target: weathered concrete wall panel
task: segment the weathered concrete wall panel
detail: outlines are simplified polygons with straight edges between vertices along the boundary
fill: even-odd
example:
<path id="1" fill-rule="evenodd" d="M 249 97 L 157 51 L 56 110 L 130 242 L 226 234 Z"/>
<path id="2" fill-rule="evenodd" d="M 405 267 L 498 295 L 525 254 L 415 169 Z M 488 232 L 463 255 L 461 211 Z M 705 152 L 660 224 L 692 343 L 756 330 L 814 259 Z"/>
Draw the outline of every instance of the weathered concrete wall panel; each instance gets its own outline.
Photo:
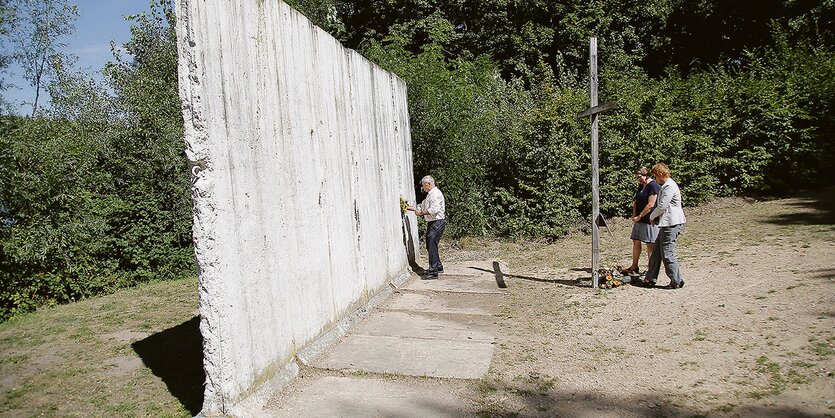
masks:
<path id="1" fill-rule="evenodd" d="M 414 202 L 412 165 L 405 83 L 337 42 L 279 0 L 177 0 L 180 86 L 186 132 L 186 152 L 193 166 L 194 228 L 195 249 L 200 269 L 200 308 L 207 378 L 204 412 L 227 412 L 286 366 L 297 351 L 408 270 L 404 231 L 417 243 L 415 218 L 409 215 L 405 229 L 398 205 L 400 195 Z"/>

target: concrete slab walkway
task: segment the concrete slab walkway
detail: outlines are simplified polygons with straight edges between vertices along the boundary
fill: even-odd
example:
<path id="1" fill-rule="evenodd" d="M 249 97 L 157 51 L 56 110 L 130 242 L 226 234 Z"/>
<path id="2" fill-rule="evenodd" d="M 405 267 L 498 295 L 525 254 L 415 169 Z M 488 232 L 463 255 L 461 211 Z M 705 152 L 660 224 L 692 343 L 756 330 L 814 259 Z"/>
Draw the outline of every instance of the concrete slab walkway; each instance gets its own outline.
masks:
<path id="1" fill-rule="evenodd" d="M 312 379 L 299 379 L 269 402 L 263 411 L 264 416 L 416 417 L 421 416 L 461 416 L 461 410 L 469 401 L 461 397 L 461 379 L 480 379 L 488 373 L 494 350 L 493 308 L 503 295 L 490 261 L 447 264 L 446 273 L 436 280 L 423 280 L 415 274 L 373 313 L 352 327 L 349 333 L 310 362 Z M 414 376 L 416 381 L 403 380 L 397 376 Z"/>

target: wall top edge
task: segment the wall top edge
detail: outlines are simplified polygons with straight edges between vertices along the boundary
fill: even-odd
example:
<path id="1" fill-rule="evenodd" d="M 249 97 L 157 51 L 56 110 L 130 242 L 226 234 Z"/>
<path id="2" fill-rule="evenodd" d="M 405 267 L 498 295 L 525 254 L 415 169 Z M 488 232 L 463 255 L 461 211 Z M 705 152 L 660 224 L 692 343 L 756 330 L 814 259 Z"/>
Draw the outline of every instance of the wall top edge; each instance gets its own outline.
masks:
<path id="1" fill-rule="evenodd" d="M 194 21 L 190 16 L 203 16 L 202 11 L 209 9 L 214 11 L 231 3 L 229 0 L 175 0 L 175 11 L 177 19 L 177 29 L 185 31 L 186 35 L 177 34 L 182 48 L 200 50 L 200 45 L 192 38 Z M 288 11 L 292 18 L 301 19 L 315 30 L 317 36 L 325 36 L 340 46 L 346 55 L 354 55 L 365 63 L 388 74 L 398 83 L 402 84 L 404 88 L 408 89 L 408 85 L 405 80 L 395 73 L 386 69 L 367 58 L 359 52 L 345 46 L 328 32 L 315 24 L 303 14 L 282 0 L 256 0 L 255 2 L 247 1 L 242 2 L 240 7 L 249 7 L 254 3 L 259 16 L 267 17 L 265 13 L 259 13 L 270 2 L 277 3 L 280 8 L 280 12 Z M 242 22 L 240 21 L 229 20 L 233 23 Z"/>

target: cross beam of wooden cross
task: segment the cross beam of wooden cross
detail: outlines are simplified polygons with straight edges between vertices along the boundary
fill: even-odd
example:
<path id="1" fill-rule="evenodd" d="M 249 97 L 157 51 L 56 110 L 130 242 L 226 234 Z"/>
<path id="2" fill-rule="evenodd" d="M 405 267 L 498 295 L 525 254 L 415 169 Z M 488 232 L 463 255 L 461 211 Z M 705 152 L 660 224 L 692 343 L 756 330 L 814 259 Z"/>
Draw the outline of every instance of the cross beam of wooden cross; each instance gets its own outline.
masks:
<path id="1" fill-rule="evenodd" d="M 611 101 L 613 102 L 608 102 L 601 105 L 597 105 L 577 114 L 577 119 L 581 118 L 594 115 L 605 112 L 605 111 L 614 110 L 620 108 L 617 102 Z"/>
<path id="2" fill-rule="evenodd" d="M 602 105 L 598 105 L 598 82 L 597 59 L 597 37 L 592 37 L 589 42 L 590 58 L 590 108 L 577 114 L 577 118 L 590 117 L 591 121 L 591 148 L 592 170 L 592 212 L 591 216 L 592 232 L 592 287 L 597 289 L 599 281 L 598 271 L 600 267 L 599 244 L 600 235 L 598 221 L 601 217 L 599 210 L 599 170 L 598 147 L 598 115 L 603 112 L 619 108 L 617 102 L 608 102 Z"/>

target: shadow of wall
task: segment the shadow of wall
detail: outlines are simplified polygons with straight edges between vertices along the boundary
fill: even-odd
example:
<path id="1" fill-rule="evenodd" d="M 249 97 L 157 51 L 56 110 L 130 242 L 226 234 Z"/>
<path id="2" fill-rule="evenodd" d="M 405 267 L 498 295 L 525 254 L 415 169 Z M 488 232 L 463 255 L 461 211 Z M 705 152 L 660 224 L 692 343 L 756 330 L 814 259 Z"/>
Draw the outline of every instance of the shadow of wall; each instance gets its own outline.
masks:
<path id="1" fill-rule="evenodd" d="M 199 328 L 200 317 L 196 316 L 181 324 L 149 336 L 132 344 L 133 350 L 137 353 L 148 368 L 165 383 L 170 393 L 177 398 L 192 416 L 197 415 L 201 410 L 203 404 L 205 375 L 203 367 L 202 338 Z"/>

